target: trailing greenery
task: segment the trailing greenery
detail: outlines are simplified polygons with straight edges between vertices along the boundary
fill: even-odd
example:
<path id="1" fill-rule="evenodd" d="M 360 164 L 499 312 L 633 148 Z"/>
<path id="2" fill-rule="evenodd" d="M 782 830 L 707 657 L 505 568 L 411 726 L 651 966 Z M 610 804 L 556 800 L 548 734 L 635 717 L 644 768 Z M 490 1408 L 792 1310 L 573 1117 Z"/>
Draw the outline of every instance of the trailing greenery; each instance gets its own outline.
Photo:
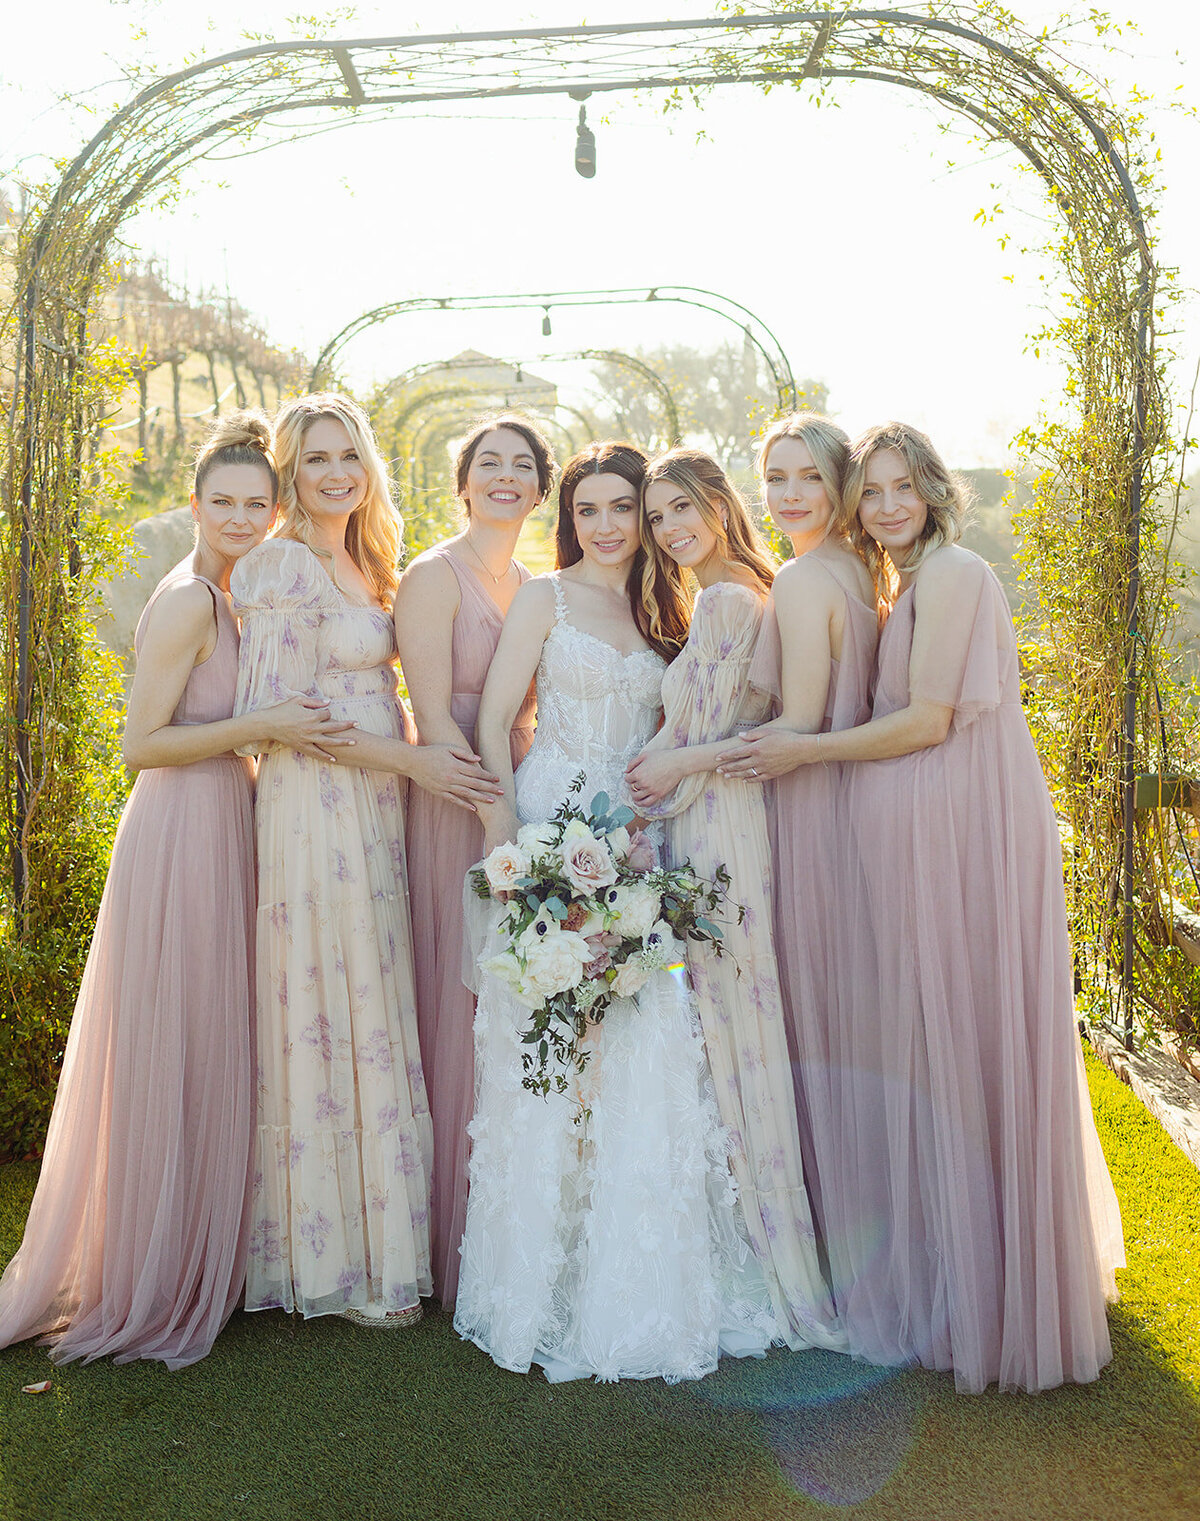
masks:
<path id="1" fill-rule="evenodd" d="M 1037 1395 L 956 1396 L 949 1377 L 921 1372 L 892 1374 L 819 1351 L 724 1363 L 699 1383 L 548 1384 L 537 1371 L 524 1377 L 499 1370 L 437 1314 L 403 1333 L 368 1332 L 331 1317 L 305 1323 L 277 1312 L 236 1315 L 205 1362 L 173 1375 L 153 1363 L 52 1367 L 41 1350 L 26 1344 L 0 1353 L 0 1515 L 7 1521 L 202 1521 L 250 1516 L 262 1521 L 657 1521 L 799 1521 L 838 1514 L 861 1521 L 1056 1521 L 1067 1514 L 1095 1521 L 1193 1521 L 1200 1482 L 1200 1282 L 1197 1278 L 1200 1179 L 1124 1085 L 1090 1063 L 1098 1123 L 1125 1212 L 1130 1262 L 1112 1318 L 1115 1359 L 1096 1384 Z M 0 1170 L 0 1262 L 18 1242 L 36 1170 L 26 1163 Z M 19 1386 L 50 1376 L 55 1387 L 44 1396 L 23 1395 Z"/>

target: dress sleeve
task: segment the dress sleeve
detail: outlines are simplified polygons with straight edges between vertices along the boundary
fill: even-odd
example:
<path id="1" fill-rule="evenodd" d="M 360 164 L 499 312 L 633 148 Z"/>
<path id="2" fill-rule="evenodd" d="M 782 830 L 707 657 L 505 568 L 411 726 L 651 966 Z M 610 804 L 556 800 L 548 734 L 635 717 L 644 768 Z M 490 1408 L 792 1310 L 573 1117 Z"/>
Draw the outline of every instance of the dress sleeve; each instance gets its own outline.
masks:
<path id="1" fill-rule="evenodd" d="M 236 563 L 230 580 L 234 609 L 242 624 L 235 715 L 273 706 L 297 696 L 317 695 L 317 638 L 321 622 L 335 600 L 333 589 L 310 550 L 295 541 L 269 540 Z M 263 746 L 245 746 L 240 753 L 257 753 Z"/>
<path id="2" fill-rule="evenodd" d="M 934 595 L 921 596 L 926 589 L 917 580 L 915 615 L 922 628 L 919 642 L 915 637 L 910 682 L 910 695 L 954 708 L 954 729 L 961 729 L 1013 696 L 1016 683 L 1016 643 L 1010 614 L 1002 588 L 987 563 L 971 554 L 949 575 L 942 574 Z"/>
<path id="3" fill-rule="evenodd" d="M 672 670 L 663 725 L 673 748 L 702 745 L 730 737 L 742 710 L 763 616 L 761 600 L 749 589 L 730 583 L 719 583 L 702 591 L 696 603 L 688 639 Z M 663 818 L 678 815 L 696 801 L 710 783 L 710 773 L 702 772 L 686 777 L 669 797 L 648 812 L 651 817 Z"/>
<path id="4" fill-rule="evenodd" d="M 769 596 L 763 610 L 761 624 L 755 649 L 750 664 L 747 678 L 751 686 L 770 696 L 776 714 L 780 709 L 782 698 L 782 645 L 773 596 Z"/>

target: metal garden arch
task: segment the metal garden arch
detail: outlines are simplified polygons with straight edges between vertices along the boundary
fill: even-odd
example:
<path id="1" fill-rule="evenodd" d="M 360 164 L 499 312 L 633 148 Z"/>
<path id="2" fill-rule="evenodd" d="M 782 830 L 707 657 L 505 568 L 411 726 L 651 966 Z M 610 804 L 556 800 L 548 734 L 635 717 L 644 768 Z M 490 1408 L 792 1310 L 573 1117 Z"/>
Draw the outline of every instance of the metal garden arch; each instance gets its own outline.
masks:
<path id="1" fill-rule="evenodd" d="M 5 696 L 10 744 L 6 764 L 16 933 L 33 933 L 45 884 L 63 871 L 54 834 L 38 818 L 73 786 L 70 752 L 53 736 L 61 688 L 86 639 L 86 621 L 75 579 L 83 423 L 97 396 L 91 327 L 112 237 L 134 208 L 169 193 L 174 176 L 218 145 L 250 144 L 262 122 L 356 113 L 361 117 L 413 105 L 631 91 L 699 92 L 720 86 L 863 80 L 920 92 L 988 140 L 1012 145 L 1042 178 L 1066 225 L 1061 254 L 1071 282 L 1103 319 L 1079 339 L 1104 361 L 1091 364 L 1079 403 L 1082 415 L 1121 433 L 1119 449 L 1071 467 L 1085 510 L 1116 514 L 1122 534 L 1123 602 L 1111 636 L 1113 711 L 1096 709 L 1092 750 L 1101 799 L 1113 820 L 1094 870 L 1119 879 L 1123 985 L 1132 986 L 1134 890 L 1134 788 L 1138 751 L 1139 542 L 1144 469 L 1158 445 L 1162 409 L 1154 358 L 1152 311 L 1157 272 L 1131 170 L 1134 129 L 1115 111 L 1037 60 L 1039 43 L 990 0 L 958 5 L 936 0 L 927 14 L 818 5 L 808 10 L 554 29 L 268 43 L 202 61 L 147 85 L 102 127 L 68 167 L 21 235 L 17 302 L 3 336 L 16 361 L 16 388 L 7 425 L 5 584 L 10 629 Z"/>

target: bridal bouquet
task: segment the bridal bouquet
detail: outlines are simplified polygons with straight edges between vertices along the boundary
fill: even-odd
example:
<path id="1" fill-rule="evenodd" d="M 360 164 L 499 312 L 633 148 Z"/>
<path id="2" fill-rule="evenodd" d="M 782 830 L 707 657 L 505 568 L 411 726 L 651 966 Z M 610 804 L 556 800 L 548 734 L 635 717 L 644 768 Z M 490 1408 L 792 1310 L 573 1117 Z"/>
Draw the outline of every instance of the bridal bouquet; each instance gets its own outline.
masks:
<path id="1" fill-rule="evenodd" d="M 711 942 L 720 954 L 721 931 L 710 917 L 726 899 L 729 876 L 722 866 L 713 883 L 700 878 L 688 863 L 674 869 L 655 868 L 653 848 L 644 834 L 628 830 L 634 814 L 626 807 L 613 808 L 606 793 L 596 795 L 587 814 L 572 799 L 584 785 L 582 775 L 549 823 L 521 827 L 515 842 L 496 847 L 469 875 L 476 895 L 509 904 L 499 929 L 507 948 L 481 964 L 531 1010 L 531 1023 L 521 1039 L 525 1045 L 523 1086 L 543 1095 L 567 1090 L 569 1070 L 583 1071 L 589 1052 L 581 1044 L 589 1023 L 599 1023 L 613 997 L 633 997 L 655 971 L 681 967 L 685 940 Z"/>

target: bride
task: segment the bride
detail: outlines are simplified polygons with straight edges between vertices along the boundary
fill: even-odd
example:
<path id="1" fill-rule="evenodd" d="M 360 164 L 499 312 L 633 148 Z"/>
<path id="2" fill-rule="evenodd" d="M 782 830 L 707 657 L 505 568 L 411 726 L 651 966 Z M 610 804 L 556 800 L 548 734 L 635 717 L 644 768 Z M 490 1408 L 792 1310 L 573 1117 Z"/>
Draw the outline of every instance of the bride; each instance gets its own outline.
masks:
<path id="1" fill-rule="evenodd" d="M 543 1097 L 523 1089 L 520 1032 L 529 1015 L 491 975 L 477 972 L 476 1093 L 467 1213 L 454 1327 L 507 1369 L 524 1372 L 537 1361 L 553 1383 L 574 1377 L 698 1379 L 714 1369 L 720 1353 L 761 1354 L 780 1334 L 736 1201 L 697 1020 L 686 995 L 668 972 L 655 973 L 635 999 L 616 999 L 589 1038 L 593 1054 L 568 1092 Z M 487 849 L 514 838 L 519 824 L 548 820 L 583 771 L 583 806 L 599 791 L 624 799 L 623 770 L 659 725 L 664 653 L 650 646 L 635 622 L 627 587 L 639 550 L 639 497 L 646 459 L 632 445 L 597 442 L 566 464 L 559 493 L 556 573 L 529 581 L 513 599 L 478 712 L 477 743 L 484 765 L 502 778 L 506 797 L 483 812 Z M 507 734 L 536 671 L 538 723 L 532 747 L 513 778 Z"/>

